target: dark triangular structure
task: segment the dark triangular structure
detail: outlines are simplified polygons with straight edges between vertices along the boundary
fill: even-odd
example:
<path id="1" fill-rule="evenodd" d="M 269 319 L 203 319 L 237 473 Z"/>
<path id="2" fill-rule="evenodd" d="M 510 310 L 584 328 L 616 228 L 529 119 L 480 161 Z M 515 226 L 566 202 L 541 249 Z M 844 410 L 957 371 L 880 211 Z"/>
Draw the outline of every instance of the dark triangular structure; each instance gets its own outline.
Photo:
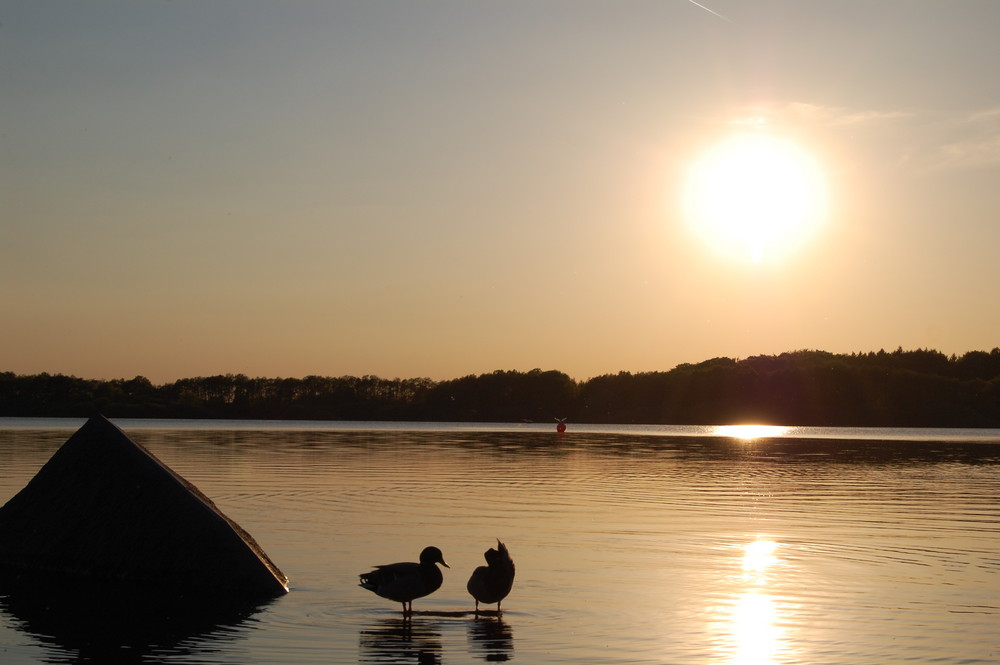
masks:
<path id="1" fill-rule="evenodd" d="M 0 509 L 0 572 L 23 579 L 54 576 L 118 582 L 128 585 L 154 585 L 184 593 L 216 593 L 257 597 L 279 595 L 287 591 L 287 579 L 247 532 L 219 511 L 212 501 L 106 419 L 100 416 L 90 419 L 52 457 L 19 493 Z"/>

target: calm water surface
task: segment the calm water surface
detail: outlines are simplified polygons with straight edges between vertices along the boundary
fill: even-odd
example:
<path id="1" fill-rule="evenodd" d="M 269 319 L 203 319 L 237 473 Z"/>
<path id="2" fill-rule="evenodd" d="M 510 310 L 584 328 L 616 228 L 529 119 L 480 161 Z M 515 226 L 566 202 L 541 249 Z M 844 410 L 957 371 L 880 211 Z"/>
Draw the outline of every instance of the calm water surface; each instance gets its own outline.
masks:
<path id="1" fill-rule="evenodd" d="M 119 426 L 212 498 L 221 509 L 248 530 L 291 579 L 291 594 L 216 622 L 177 629 L 86 624 L 87 604 L 80 607 L 81 622 L 45 620 L 44 612 L 13 598 L 0 598 L 0 660 L 7 664 L 129 661 L 139 663 L 473 663 L 487 661 L 534 663 L 740 663 L 1000 663 L 1000 430 L 823 430 L 717 431 L 711 428 L 576 426 L 560 437 L 547 425 L 440 425 L 155 421 L 120 420 Z M 451 567 L 439 592 L 414 602 L 416 617 L 404 623 L 398 605 L 357 587 L 357 575 L 376 564 L 415 559 L 424 545 L 440 546 Z M 0 503 L 16 493 L 82 422 L 0 419 Z M 498 537 L 509 545 L 518 575 L 501 617 L 473 618 L 465 581 Z"/>

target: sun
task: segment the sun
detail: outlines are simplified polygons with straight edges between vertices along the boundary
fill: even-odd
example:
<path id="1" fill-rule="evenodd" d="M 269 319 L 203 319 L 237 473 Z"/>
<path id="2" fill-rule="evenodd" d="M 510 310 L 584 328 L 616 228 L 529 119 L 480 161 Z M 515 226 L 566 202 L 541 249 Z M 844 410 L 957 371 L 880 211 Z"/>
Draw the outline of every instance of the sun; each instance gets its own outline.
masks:
<path id="1" fill-rule="evenodd" d="M 817 161 L 794 141 L 763 133 L 746 133 L 732 136 L 711 148 L 691 166 L 686 182 L 684 200 L 685 216 L 694 231 L 715 250 L 726 256 L 747 259 L 755 263 L 784 258 L 810 240 L 828 215 L 827 191 L 824 175 Z"/>

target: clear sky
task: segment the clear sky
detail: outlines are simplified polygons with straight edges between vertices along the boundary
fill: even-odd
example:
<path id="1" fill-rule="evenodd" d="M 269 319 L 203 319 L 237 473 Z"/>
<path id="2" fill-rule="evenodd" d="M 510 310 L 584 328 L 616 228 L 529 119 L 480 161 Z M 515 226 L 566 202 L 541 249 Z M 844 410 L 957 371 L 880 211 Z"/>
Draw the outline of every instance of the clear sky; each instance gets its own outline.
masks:
<path id="1" fill-rule="evenodd" d="M 929 348 L 956 354 L 1000 346 L 1000 39 L 1000 2 L 925 0 L 622 0 L 98 1 L 0 0 L 0 370 L 104 378 L 146 376 L 156 383 L 223 372 L 274 377 L 364 375 L 445 379 L 502 369 L 557 369 L 582 380 L 607 372 L 668 370 L 680 363 L 808 349 L 836 352 Z M 764 145 L 719 158 L 740 141 Z"/>

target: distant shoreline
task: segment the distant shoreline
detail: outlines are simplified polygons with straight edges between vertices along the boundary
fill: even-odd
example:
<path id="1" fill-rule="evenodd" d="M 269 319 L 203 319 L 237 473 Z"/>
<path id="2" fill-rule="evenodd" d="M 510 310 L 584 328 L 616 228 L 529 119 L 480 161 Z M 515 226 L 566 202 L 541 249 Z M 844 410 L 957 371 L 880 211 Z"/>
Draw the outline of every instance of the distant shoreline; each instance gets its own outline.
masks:
<path id="1" fill-rule="evenodd" d="M 851 427 L 767 426 L 611 424 L 574 423 L 567 431 L 568 442 L 592 441 L 594 437 L 648 437 L 656 439 L 782 441 L 791 445 L 818 444 L 825 441 L 879 442 L 885 444 L 924 442 L 960 444 L 1000 444 L 1000 428 Z M 324 432 L 336 434 L 364 433 L 368 435 L 391 435 L 402 432 L 411 434 L 545 436 L 556 436 L 556 428 L 547 423 L 368 421 L 284 420 L 222 419 L 118 418 L 111 421 L 127 432 L 148 431 L 195 432 Z M 0 431 L 36 430 L 73 432 L 84 424 L 88 418 L 64 417 L 0 417 Z"/>
<path id="2" fill-rule="evenodd" d="M 717 358 L 660 372 L 608 374 L 580 382 L 557 370 L 500 371 L 443 381 L 362 377 L 251 378 L 241 374 L 188 378 L 156 386 L 141 375 L 132 379 L 95 380 L 63 375 L 0 373 L 0 417 L 87 417 L 99 413 L 111 418 L 313 421 L 448 422 L 550 422 L 567 417 L 570 423 L 676 425 L 759 423 L 793 426 L 1000 428 L 1000 348 L 950 357 L 932 350 L 837 354 L 820 351 L 801 351 L 742 359 Z"/>

